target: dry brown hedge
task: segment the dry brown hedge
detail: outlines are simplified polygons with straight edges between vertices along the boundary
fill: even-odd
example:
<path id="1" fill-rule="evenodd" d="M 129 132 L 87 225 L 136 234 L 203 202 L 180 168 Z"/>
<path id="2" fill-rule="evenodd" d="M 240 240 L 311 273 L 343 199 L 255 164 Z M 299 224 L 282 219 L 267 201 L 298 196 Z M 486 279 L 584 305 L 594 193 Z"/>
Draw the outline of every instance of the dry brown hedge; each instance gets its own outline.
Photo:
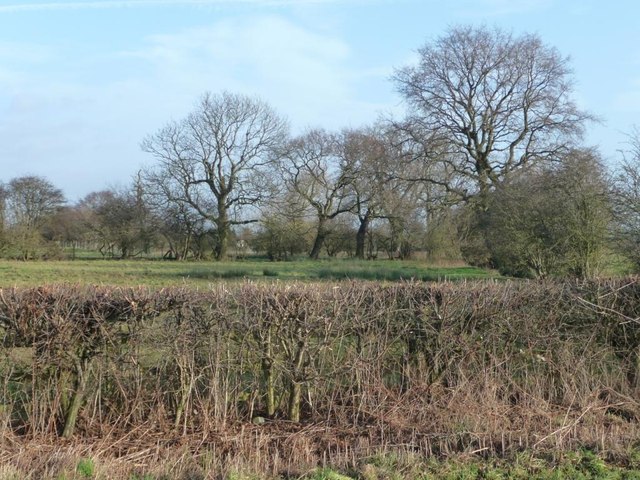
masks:
<path id="1" fill-rule="evenodd" d="M 205 292 L 176 288 L 153 291 L 144 289 L 68 286 L 0 290 L 0 371 L 0 427 L 5 442 L 39 439 L 53 445 L 58 437 L 70 437 L 78 441 L 109 441 L 117 456 L 125 456 L 147 444 L 157 445 L 154 455 L 171 444 L 207 446 L 229 461 L 246 455 L 274 468 L 274 463 L 313 462 L 396 446 L 427 454 L 482 451 L 503 453 L 518 448 L 573 448 L 586 445 L 605 449 L 625 447 L 638 441 L 640 349 L 640 284 L 633 278 L 584 282 L 522 282 L 424 283 L 263 284 L 219 285 Z"/>

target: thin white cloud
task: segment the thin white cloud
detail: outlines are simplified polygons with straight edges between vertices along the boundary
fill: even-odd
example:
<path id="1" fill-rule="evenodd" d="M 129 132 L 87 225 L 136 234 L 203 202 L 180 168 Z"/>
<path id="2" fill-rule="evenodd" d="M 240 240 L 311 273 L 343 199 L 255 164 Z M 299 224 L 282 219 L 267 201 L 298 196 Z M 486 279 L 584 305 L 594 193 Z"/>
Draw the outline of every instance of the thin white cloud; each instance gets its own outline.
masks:
<path id="1" fill-rule="evenodd" d="M 68 1 L 54 2 L 16 3 L 5 5 L 0 5 L 0 13 L 12 13 L 57 10 L 100 9 L 130 8 L 143 7 L 170 6 L 212 6 L 226 4 L 236 4 L 241 3 L 249 5 L 276 6 L 308 4 L 316 4 L 331 3 L 336 0 L 99 0 L 97 1 Z"/>
<path id="2" fill-rule="evenodd" d="M 351 89 L 350 48 L 338 38 L 305 29 L 278 16 L 267 16 L 248 19 L 221 21 L 212 26 L 191 29 L 173 34 L 152 36 L 146 49 L 126 54 L 141 61 L 153 71 L 153 84 L 182 96 L 187 92 L 193 99 L 204 90 L 220 91 L 224 89 L 259 95 L 270 101 L 287 109 L 287 113 L 303 123 L 311 123 L 312 117 L 335 116 L 338 106 L 344 108 L 350 103 Z"/>
<path id="3" fill-rule="evenodd" d="M 55 51 L 32 49 L 33 62 L 45 57 L 35 70 L 18 61 L 20 56 L 11 45 L 0 45 L 0 60 L 13 58 L 15 74 L 4 78 L 0 67 L 0 144 L 6 146 L 0 158 L 8 164 L 2 174 L 5 179 L 27 174 L 26 167 L 48 178 L 74 199 L 131 175 L 150 160 L 139 148 L 140 140 L 172 118 L 181 118 L 190 111 L 198 97 L 207 90 L 215 93 L 226 90 L 260 96 L 290 120 L 295 132 L 311 124 L 332 129 L 363 124 L 374 120 L 379 112 L 392 107 L 386 98 L 371 95 L 371 89 L 387 81 L 388 71 L 384 68 L 357 68 L 351 46 L 339 35 L 327 30 L 307 27 L 278 14 L 217 20 L 214 24 L 192 28 L 177 28 L 171 33 L 150 36 L 130 50 L 109 53 L 97 60 L 84 56 L 78 57 L 70 67 L 72 74 L 56 66 L 65 59 Z M 44 83 L 42 71 L 55 66 Z M 91 69 L 92 75 L 86 78 L 80 73 Z"/>

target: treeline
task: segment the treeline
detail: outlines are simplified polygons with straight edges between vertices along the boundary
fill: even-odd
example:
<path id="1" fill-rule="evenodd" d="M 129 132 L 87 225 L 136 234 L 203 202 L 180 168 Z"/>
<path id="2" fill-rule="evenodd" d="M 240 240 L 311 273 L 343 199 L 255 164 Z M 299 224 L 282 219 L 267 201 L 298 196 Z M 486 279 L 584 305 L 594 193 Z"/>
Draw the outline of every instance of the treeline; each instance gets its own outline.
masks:
<path id="1" fill-rule="evenodd" d="M 3 439 L 19 434 L 30 438 L 71 437 L 126 439 L 141 448 L 146 437 L 155 450 L 160 437 L 171 443 L 178 436 L 212 448 L 221 456 L 263 459 L 266 472 L 277 462 L 318 463 L 341 445 L 357 448 L 360 455 L 392 444 L 430 455 L 479 450 L 503 454 L 524 448 L 550 447 L 560 450 L 591 446 L 604 450 L 623 449 L 637 441 L 640 406 L 637 395 L 640 384 L 640 284 L 633 279 L 588 282 L 410 283 L 387 285 L 352 283 L 336 288 L 332 285 L 220 285 L 208 291 L 169 289 L 157 291 L 92 287 L 56 287 L 0 290 L 0 371 L 0 427 Z M 301 432 L 299 449 L 279 443 L 291 437 L 276 432 Z M 114 441 L 121 456 L 124 442 Z"/>
<path id="2" fill-rule="evenodd" d="M 640 134 L 632 131 L 621 166 L 608 170 L 596 148 L 584 146 L 583 131 L 595 117 L 578 109 L 571 97 L 572 76 L 569 61 L 534 35 L 515 36 L 488 28 L 458 27 L 420 49 L 418 64 L 396 70 L 394 82 L 407 107 L 404 118 L 380 118 L 374 125 L 334 132 L 311 128 L 292 136 L 285 120 L 261 99 L 233 93 L 205 94 L 187 117 L 169 123 L 143 140 L 142 147 L 156 162 L 149 170 L 141 171 L 126 189 L 94 192 L 73 206 L 64 206 L 61 192 L 40 177 L 12 179 L 1 190 L 0 254 L 17 258 L 57 257 L 60 245 L 87 246 L 108 257 L 129 257 L 156 251 L 172 259 L 224 258 L 253 251 L 277 260 L 297 255 L 408 258 L 419 251 L 431 258 L 463 259 L 474 265 L 491 266 L 511 275 L 530 276 L 569 275 L 588 277 L 598 273 L 612 254 L 621 254 L 637 266 L 640 255 Z"/>

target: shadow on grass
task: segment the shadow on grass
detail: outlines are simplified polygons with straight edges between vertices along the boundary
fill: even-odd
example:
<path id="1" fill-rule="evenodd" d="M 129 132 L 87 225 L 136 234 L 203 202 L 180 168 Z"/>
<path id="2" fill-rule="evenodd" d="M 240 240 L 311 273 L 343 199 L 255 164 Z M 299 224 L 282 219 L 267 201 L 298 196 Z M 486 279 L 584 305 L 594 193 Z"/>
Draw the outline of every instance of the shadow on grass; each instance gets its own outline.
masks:
<path id="1" fill-rule="evenodd" d="M 461 271 L 456 271 L 456 269 L 436 269 L 432 271 L 418 270 L 386 269 L 346 269 L 320 268 L 312 276 L 319 279 L 335 280 L 346 279 L 354 279 L 374 281 L 434 281 L 432 282 L 451 280 L 480 279 L 492 278 L 487 272 L 473 269 L 458 269 Z"/>
<path id="2" fill-rule="evenodd" d="M 188 278 L 204 280 L 231 279 L 253 277 L 257 276 L 252 270 L 241 268 L 233 268 L 221 270 L 206 268 L 196 268 L 198 269 L 193 269 L 183 272 L 172 273 L 171 276 L 178 276 Z"/>
<path id="3" fill-rule="evenodd" d="M 248 262 L 242 265 L 220 264 L 195 265 L 187 268 L 146 271 L 145 276 L 178 281 L 212 282 L 218 280 L 251 279 L 255 280 L 268 279 L 307 281 L 322 280 L 330 281 L 353 280 L 397 282 L 402 281 L 422 281 L 433 282 L 496 278 L 496 273 L 472 267 L 423 267 L 398 263 L 387 265 L 379 265 L 337 262 L 332 264 L 328 262 L 304 262 L 274 263 L 266 266 L 264 262 Z"/>

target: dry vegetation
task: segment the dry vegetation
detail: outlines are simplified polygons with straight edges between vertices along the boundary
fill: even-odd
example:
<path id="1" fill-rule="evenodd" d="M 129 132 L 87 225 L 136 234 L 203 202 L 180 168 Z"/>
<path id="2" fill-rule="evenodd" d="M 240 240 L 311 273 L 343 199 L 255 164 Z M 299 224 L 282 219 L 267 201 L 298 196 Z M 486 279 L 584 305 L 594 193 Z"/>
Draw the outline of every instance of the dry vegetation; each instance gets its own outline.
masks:
<path id="1" fill-rule="evenodd" d="M 639 436 L 640 286 L 633 278 L 582 283 L 561 282 L 405 283 L 386 285 L 363 283 L 273 285 L 245 283 L 203 291 L 175 288 L 160 290 L 66 286 L 39 288 L 0 289 L 0 370 L 0 463 L 7 478 L 65 478 L 81 458 L 89 458 L 108 472 L 103 478 L 230 478 L 233 472 L 259 472 L 263 475 L 301 475 L 320 464 L 352 469 L 362 459 L 381 452 L 439 458 L 458 454 L 502 457 L 525 451 L 565 451 L 587 448 L 619 458 L 636 448 Z"/>

